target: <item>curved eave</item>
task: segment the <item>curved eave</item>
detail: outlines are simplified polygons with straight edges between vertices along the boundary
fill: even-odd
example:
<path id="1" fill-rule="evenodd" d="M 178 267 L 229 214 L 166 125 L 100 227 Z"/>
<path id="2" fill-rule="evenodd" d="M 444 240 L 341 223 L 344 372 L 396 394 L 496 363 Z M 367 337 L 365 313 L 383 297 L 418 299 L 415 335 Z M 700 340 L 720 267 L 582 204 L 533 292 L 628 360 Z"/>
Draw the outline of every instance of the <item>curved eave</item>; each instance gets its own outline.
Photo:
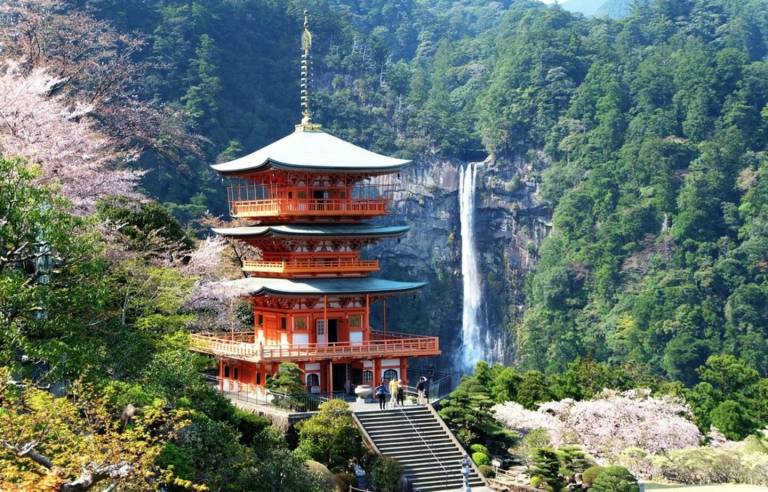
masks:
<path id="1" fill-rule="evenodd" d="M 260 226 L 225 228 L 212 228 L 213 232 L 223 236 L 241 239 L 256 239 L 270 237 L 374 237 L 395 237 L 403 235 L 411 228 L 407 225 L 397 226 L 369 226 L 360 224 L 356 226 L 343 226 L 303 225 L 289 226 L 278 225 L 274 226 Z"/>
<path id="2" fill-rule="evenodd" d="M 232 176 L 262 172 L 274 169 L 305 172 L 322 172 L 344 174 L 384 174 L 396 172 L 409 165 L 412 161 L 408 160 L 401 161 L 400 163 L 387 166 L 350 166 L 328 165 L 312 165 L 293 163 L 286 163 L 269 159 L 259 164 L 247 167 L 247 168 L 231 170 L 218 167 L 224 164 L 210 166 L 224 176 Z"/>
<path id="3" fill-rule="evenodd" d="M 309 172 L 348 173 L 372 175 L 396 172 L 410 163 L 410 161 L 386 156 L 370 151 L 322 131 L 310 131 L 298 130 L 252 153 L 225 163 L 214 164 L 211 167 L 222 175 L 247 175 L 275 169 Z"/>
<path id="4" fill-rule="evenodd" d="M 405 293 L 417 290 L 425 286 L 426 282 L 405 282 L 383 279 L 374 277 L 348 278 L 308 279 L 301 280 L 274 278 L 258 278 L 252 277 L 228 282 L 233 289 L 246 295 L 258 296 L 263 295 L 292 296 L 345 295 L 362 294 L 373 294 L 380 295 Z"/>

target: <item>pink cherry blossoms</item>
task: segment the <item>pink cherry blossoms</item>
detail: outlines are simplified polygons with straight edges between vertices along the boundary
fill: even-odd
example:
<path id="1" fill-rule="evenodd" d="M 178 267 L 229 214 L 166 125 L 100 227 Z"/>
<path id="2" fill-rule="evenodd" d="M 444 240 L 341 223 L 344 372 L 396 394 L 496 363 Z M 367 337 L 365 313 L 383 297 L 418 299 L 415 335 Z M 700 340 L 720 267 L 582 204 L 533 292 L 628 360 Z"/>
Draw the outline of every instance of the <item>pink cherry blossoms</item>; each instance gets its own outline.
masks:
<path id="1" fill-rule="evenodd" d="M 698 446 L 702 437 L 697 427 L 688 419 L 690 412 L 686 405 L 671 396 L 651 397 L 648 390 L 632 390 L 621 393 L 606 390 L 597 399 L 586 401 L 577 401 L 570 399 L 542 404 L 535 412 L 526 410 L 516 403 L 510 402 L 494 407 L 495 416 L 508 427 L 524 432 L 537 428 L 547 428 L 552 444 L 557 447 L 572 444 L 581 445 L 600 463 L 615 462 L 625 448 L 640 448 L 651 454 L 661 454 L 671 450 Z"/>
<path id="2" fill-rule="evenodd" d="M 7 157 L 18 156 L 25 158 L 30 164 L 39 166 L 41 173 L 37 181 L 41 184 L 54 184 L 60 186 L 61 192 L 73 202 L 76 212 L 85 213 L 91 210 L 96 200 L 107 195 L 121 195 L 138 196 L 133 189 L 142 172 L 116 167 L 116 161 L 127 158 L 116 153 L 111 139 L 96 129 L 87 116 L 89 110 L 88 106 L 65 104 L 61 98 L 49 95 L 52 89 L 61 81 L 38 69 L 22 76 L 12 64 L 0 77 L 0 154 Z"/>

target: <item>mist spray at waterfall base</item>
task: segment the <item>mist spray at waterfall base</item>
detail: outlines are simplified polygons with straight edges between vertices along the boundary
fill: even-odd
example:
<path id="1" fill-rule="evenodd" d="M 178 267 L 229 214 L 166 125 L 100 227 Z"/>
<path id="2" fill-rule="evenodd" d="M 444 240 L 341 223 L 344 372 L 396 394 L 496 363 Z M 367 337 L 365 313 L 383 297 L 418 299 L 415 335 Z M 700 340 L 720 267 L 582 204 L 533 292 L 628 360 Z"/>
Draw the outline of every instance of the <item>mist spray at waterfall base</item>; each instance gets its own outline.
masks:
<path id="1" fill-rule="evenodd" d="M 481 360 L 485 360 L 488 355 L 484 338 L 486 332 L 482 307 L 482 301 L 481 280 L 475 242 L 475 199 L 477 168 L 478 163 L 469 163 L 461 169 L 459 183 L 459 194 L 461 237 L 461 261 L 463 284 L 462 343 L 459 362 L 463 373 L 471 373 L 476 363 Z"/>

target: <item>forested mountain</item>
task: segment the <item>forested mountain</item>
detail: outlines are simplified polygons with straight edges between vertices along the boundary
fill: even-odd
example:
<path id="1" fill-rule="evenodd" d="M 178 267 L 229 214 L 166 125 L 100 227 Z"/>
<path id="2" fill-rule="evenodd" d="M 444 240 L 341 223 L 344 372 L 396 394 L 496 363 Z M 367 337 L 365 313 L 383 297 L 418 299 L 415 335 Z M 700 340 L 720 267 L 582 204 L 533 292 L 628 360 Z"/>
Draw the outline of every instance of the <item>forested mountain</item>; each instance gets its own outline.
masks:
<path id="1" fill-rule="evenodd" d="M 196 117 L 199 132 L 211 140 L 207 158 L 242 153 L 289 131 L 295 117 L 295 76 L 299 11 L 310 8 L 315 36 L 315 96 L 318 120 L 341 136 L 376 149 L 418 158 L 431 155 L 459 158 L 481 148 L 497 156 L 521 155 L 534 164 L 544 200 L 553 208 L 554 230 L 539 250 L 539 265 L 529 283 L 527 315 L 515 329 L 520 363 L 554 371 L 578 356 L 641 364 L 653 372 L 693 383 L 694 371 L 711 353 L 732 352 L 766 374 L 766 252 L 762 184 L 766 155 L 768 7 L 764 1 L 709 0 L 636 2 L 630 16 L 620 21 L 579 18 L 559 8 L 532 2 L 317 1 L 276 4 L 264 1 L 230 2 L 113 2 L 101 0 L 81 4 L 126 30 L 138 30 L 149 40 L 142 53 L 153 63 L 152 96 L 184 107 Z M 188 219 L 207 207 L 221 213 L 223 205 L 201 158 L 174 167 L 150 161 L 146 187 Z"/>

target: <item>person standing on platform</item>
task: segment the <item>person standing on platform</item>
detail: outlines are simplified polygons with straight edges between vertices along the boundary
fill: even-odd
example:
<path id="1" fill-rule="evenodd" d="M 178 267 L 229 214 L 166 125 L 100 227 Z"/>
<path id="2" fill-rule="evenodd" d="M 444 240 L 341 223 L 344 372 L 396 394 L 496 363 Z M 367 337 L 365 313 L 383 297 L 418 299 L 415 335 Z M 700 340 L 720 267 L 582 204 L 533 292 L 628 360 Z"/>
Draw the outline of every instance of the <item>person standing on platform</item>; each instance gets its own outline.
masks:
<path id="1" fill-rule="evenodd" d="M 416 387 L 417 391 L 417 404 L 425 404 L 426 378 L 422 376 L 419 380 Z"/>
<path id="2" fill-rule="evenodd" d="M 396 406 L 397 402 L 397 394 L 399 387 L 398 379 L 393 377 L 389 383 L 389 392 L 391 396 L 390 401 L 392 407 Z"/>
<path id="3" fill-rule="evenodd" d="M 386 402 L 388 391 L 385 382 L 383 382 L 376 388 L 375 393 L 376 397 L 378 398 L 380 410 L 386 409 Z"/>
<path id="4" fill-rule="evenodd" d="M 402 379 L 398 379 L 397 400 L 397 404 L 399 404 L 402 408 L 404 405 L 404 394 L 405 390 L 404 385 Z"/>

